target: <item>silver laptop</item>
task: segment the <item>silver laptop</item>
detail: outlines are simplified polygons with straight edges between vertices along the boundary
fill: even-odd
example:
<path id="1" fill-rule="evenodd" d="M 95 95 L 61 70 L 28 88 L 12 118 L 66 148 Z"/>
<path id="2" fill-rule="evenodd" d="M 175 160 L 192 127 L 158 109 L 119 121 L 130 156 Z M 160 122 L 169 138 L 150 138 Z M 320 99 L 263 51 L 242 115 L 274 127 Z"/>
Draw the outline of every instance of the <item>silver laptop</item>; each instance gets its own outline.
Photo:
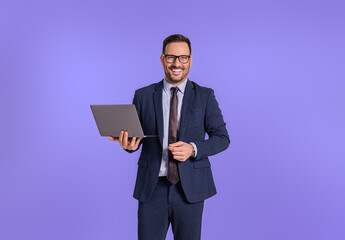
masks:
<path id="1" fill-rule="evenodd" d="M 128 137 L 159 137 L 156 135 L 144 135 L 142 128 L 135 106 L 132 104 L 117 104 L 113 105 L 90 105 L 91 109 L 101 136 L 119 137 L 121 130 L 128 130 Z"/>

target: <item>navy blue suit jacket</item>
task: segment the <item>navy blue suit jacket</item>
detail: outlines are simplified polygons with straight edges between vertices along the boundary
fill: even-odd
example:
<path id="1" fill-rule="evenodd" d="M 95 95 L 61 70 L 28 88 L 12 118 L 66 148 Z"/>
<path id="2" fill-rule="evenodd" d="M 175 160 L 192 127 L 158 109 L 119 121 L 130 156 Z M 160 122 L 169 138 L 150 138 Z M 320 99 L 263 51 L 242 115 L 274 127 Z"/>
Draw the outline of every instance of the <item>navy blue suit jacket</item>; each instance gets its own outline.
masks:
<path id="1" fill-rule="evenodd" d="M 188 201 L 192 203 L 204 200 L 216 194 L 216 189 L 214 183 L 209 161 L 208 156 L 218 153 L 226 149 L 230 142 L 221 111 L 215 98 L 213 89 L 202 87 L 191 81 L 187 80 L 181 112 L 180 123 L 178 134 L 178 141 L 189 142 L 194 142 L 197 147 L 197 158 L 191 157 L 184 162 L 178 162 L 178 168 L 181 185 Z M 136 107 L 145 135 L 158 135 L 158 138 L 145 138 L 141 141 L 142 149 L 138 164 L 138 168 L 134 194 L 134 198 L 143 202 L 149 199 L 157 183 L 161 163 L 162 153 L 163 129 L 163 118 L 162 101 L 163 81 L 137 90 L 134 96 L 133 103 Z M 204 140 L 207 132 L 208 139 Z"/>

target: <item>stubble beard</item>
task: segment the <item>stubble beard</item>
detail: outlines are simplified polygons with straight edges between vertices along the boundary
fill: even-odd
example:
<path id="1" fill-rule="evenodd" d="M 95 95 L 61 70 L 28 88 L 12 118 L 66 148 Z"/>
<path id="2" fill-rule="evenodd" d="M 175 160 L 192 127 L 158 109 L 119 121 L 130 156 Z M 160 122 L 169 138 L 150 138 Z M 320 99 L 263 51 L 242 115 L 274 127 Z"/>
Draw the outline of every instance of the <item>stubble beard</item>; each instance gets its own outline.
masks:
<path id="1" fill-rule="evenodd" d="M 176 80 L 172 78 L 171 74 L 168 72 L 169 73 L 165 74 L 166 80 L 170 83 L 175 84 L 179 84 L 181 83 L 187 78 L 188 72 L 180 78 Z"/>
<path id="2" fill-rule="evenodd" d="M 168 78 L 167 76 L 166 78 L 169 83 L 178 84 L 183 82 L 184 78 L 184 77 L 181 78 L 176 80 L 171 78 L 168 74 Z"/>

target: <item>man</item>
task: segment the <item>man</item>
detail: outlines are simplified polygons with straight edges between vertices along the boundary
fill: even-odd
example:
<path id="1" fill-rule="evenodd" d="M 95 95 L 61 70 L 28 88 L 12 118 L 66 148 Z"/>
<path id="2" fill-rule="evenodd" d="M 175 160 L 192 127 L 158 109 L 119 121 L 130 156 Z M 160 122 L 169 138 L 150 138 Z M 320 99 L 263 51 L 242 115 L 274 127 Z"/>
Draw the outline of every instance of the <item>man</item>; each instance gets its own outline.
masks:
<path id="1" fill-rule="evenodd" d="M 216 194 L 216 191 L 211 171 L 208 156 L 218 153 L 226 149 L 230 142 L 222 115 L 212 89 L 201 87 L 187 78 L 192 61 L 190 40 L 184 36 L 176 34 L 167 37 L 163 42 L 163 51 L 160 58 L 165 74 L 165 78 L 159 82 L 137 90 L 134 96 L 133 103 L 136 107 L 145 135 L 158 135 L 158 138 L 128 139 L 127 131 L 122 131 L 119 138 L 109 138 L 109 140 L 116 141 L 128 152 L 136 151 L 142 143 L 142 151 L 138 163 L 138 169 L 134 197 L 139 200 L 138 213 L 138 238 L 142 240 L 161 240 L 165 239 L 168 228 L 171 222 L 175 240 L 188 240 L 201 239 L 201 223 L 204 200 Z M 205 132 L 209 138 L 205 141 Z"/>

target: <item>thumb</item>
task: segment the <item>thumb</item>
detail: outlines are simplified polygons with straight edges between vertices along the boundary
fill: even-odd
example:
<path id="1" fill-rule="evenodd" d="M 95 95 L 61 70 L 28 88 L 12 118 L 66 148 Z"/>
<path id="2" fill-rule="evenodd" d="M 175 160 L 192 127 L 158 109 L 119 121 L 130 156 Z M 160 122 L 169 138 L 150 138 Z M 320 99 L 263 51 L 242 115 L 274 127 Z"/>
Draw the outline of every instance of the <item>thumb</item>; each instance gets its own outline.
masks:
<path id="1" fill-rule="evenodd" d="M 117 141 L 118 143 L 119 139 L 120 138 L 111 137 L 107 138 L 111 141 Z"/>
<path id="2" fill-rule="evenodd" d="M 183 145 L 185 143 L 180 141 L 175 143 L 169 144 L 169 147 L 179 147 Z"/>

